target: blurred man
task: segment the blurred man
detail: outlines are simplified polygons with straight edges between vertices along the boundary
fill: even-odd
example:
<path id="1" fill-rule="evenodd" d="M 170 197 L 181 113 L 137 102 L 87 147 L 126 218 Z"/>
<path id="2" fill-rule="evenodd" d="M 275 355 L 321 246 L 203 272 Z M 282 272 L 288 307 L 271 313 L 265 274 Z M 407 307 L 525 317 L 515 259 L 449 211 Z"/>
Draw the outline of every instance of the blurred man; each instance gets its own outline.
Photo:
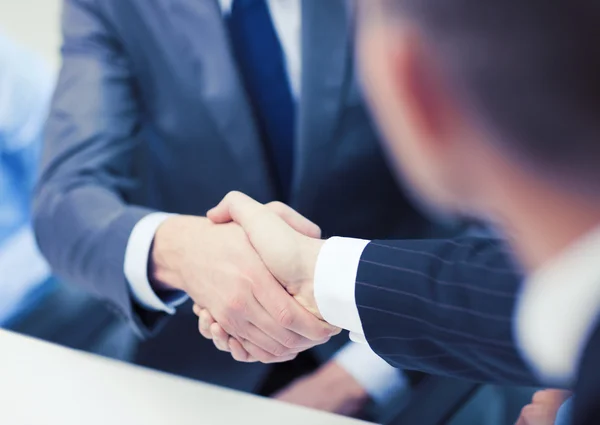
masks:
<path id="1" fill-rule="evenodd" d="M 87 350 L 117 358 L 125 358 L 131 354 L 133 338 L 105 307 L 80 291 L 61 285 L 51 277 L 49 267 L 37 249 L 30 222 L 30 197 L 35 179 L 41 145 L 41 132 L 46 116 L 54 83 L 52 74 L 41 60 L 0 33 L 0 326 L 9 329 L 72 347 Z"/>
<path id="2" fill-rule="evenodd" d="M 573 401 L 573 424 L 600 424 L 600 380 L 598 362 L 600 351 L 600 267 L 597 260 L 600 252 L 600 194 L 598 159 L 600 155 L 600 87 L 597 76 L 600 71 L 600 54 L 598 48 L 600 9 L 590 2 L 539 2 L 532 0 L 497 1 L 381 0 L 361 3 L 360 58 L 370 99 L 395 164 L 429 204 L 444 211 L 481 217 L 496 224 L 510 239 L 510 244 L 530 275 L 519 296 L 514 319 L 517 341 L 523 354 L 542 381 L 576 389 Z M 510 308 L 493 317 L 481 308 L 480 286 L 466 289 L 472 298 L 448 304 L 440 284 L 433 282 L 429 289 L 435 295 L 423 298 L 436 307 L 422 314 L 420 324 L 404 312 L 408 307 L 395 245 L 364 241 L 357 257 L 339 248 L 344 244 L 359 242 L 311 239 L 293 230 L 274 212 L 242 194 L 233 193 L 207 215 L 218 223 L 233 219 L 242 224 L 257 251 L 272 272 L 301 303 L 330 322 L 365 336 L 372 348 L 391 363 L 435 365 L 447 373 L 457 373 L 455 360 L 463 357 L 473 371 L 486 369 L 472 360 L 469 345 L 501 352 L 514 345 L 513 338 L 486 337 L 477 341 L 470 338 L 477 328 L 492 330 L 491 321 L 513 321 Z M 356 272 L 334 290 L 324 267 L 332 251 L 337 253 L 337 261 Z M 407 343 L 399 337 L 406 327 L 418 328 L 420 336 Z M 449 306 L 455 311 L 443 315 L 456 319 L 440 326 L 435 316 Z M 458 317 L 468 314 L 480 315 L 480 323 L 468 323 Z M 236 338 L 229 339 L 230 349 L 243 347 Z M 423 344 L 420 340 L 430 340 L 437 348 Z M 411 359 L 413 351 L 419 353 L 417 361 Z"/>
<path id="3" fill-rule="evenodd" d="M 202 215 L 230 190 L 238 189 L 264 202 L 282 200 L 315 221 L 327 235 L 343 234 L 367 238 L 425 238 L 445 234 L 415 212 L 388 170 L 357 85 L 351 52 L 353 15 L 345 0 L 186 0 L 130 1 L 66 0 L 63 15 L 63 65 L 46 132 L 46 147 L 35 210 L 35 228 L 41 249 L 58 275 L 78 284 L 110 303 L 145 337 L 160 334 L 140 345 L 137 363 L 231 387 L 268 394 L 281 387 L 281 376 L 293 377 L 319 367 L 309 377 L 283 389 L 282 399 L 320 408 L 334 386 L 339 392 L 327 411 L 358 412 L 369 397 L 381 404 L 406 387 L 402 377 L 366 347 L 349 345 L 328 360 L 345 341 L 338 339 L 283 367 L 288 371 L 257 364 L 239 365 L 198 336 L 191 304 L 181 305 L 189 296 L 198 304 L 208 308 L 230 333 L 248 342 L 255 357 L 264 362 L 291 360 L 302 350 L 325 341 L 337 330 L 310 315 L 282 289 L 255 253 L 237 224 L 215 225 Z M 504 257 L 498 260 L 506 270 L 499 276 L 479 264 L 487 259 L 475 252 L 460 262 L 418 266 L 424 282 L 446 273 L 467 284 L 488 284 L 516 288 L 521 279 Z M 412 241 L 406 241 L 404 264 L 413 266 Z M 508 335 L 511 327 L 502 322 L 497 332 Z M 444 250 L 455 246 L 442 241 L 432 243 Z"/>

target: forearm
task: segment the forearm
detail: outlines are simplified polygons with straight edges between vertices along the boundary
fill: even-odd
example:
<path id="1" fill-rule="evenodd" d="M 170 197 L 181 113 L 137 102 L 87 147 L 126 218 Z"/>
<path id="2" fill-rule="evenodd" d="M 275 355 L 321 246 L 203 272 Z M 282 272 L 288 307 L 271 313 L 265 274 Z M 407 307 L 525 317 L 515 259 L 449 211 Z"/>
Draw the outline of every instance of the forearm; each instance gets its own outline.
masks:
<path id="1" fill-rule="evenodd" d="M 493 239 L 473 238 L 461 238 L 453 240 L 373 242 L 364 250 L 356 280 L 356 298 L 366 335 L 373 349 L 391 363 L 401 367 L 489 382 L 520 384 L 537 384 L 520 355 L 513 339 L 513 312 L 521 278 L 501 242 Z M 373 320 L 385 321 L 383 326 L 372 326 Z"/>
<path id="2" fill-rule="evenodd" d="M 143 333 L 147 331 L 135 314 L 130 296 L 129 286 L 123 271 L 124 256 L 129 236 L 135 224 L 152 210 L 124 204 L 116 194 L 107 188 L 92 184 L 84 185 L 70 189 L 56 180 L 41 181 L 38 192 L 35 197 L 33 214 L 36 237 L 41 250 L 57 275 L 66 281 L 75 283 L 82 286 L 87 290 L 110 302 L 123 315 L 138 324 L 137 328 Z"/>
<path id="3" fill-rule="evenodd" d="M 365 335 L 375 352 L 397 367 L 484 381 L 524 384 L 536 383 L 517 350 L 512 335 L 512 316 L 516 296 L 521 280 L 502 245 L 497 241 L 479 238 L 462 238 L 458 240 L 389 241 L 372 242 L 361 252 L 364 243 L 356 240 L 332 239 L 325 244 L 319 256 L 315 284 L 316 301 L 323 316 L 333 324 Z"/>

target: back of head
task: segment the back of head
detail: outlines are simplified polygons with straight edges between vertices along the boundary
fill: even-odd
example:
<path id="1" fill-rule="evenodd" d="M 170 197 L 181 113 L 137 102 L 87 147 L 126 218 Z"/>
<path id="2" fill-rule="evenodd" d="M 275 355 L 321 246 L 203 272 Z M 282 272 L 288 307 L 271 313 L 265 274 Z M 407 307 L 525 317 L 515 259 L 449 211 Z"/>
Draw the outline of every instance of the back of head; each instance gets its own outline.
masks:
<path id="1" fill-rule="evenodd" d="M 394 16 L 408 19 L 416 25 L 433 48 L 445 73 L 466 107 L 473 112 L 501 147 L 518 159 L 526 162 L 536 170 L 572 188 L 600 195 L 600 2 L 585 0 L 384 0 Z"/>

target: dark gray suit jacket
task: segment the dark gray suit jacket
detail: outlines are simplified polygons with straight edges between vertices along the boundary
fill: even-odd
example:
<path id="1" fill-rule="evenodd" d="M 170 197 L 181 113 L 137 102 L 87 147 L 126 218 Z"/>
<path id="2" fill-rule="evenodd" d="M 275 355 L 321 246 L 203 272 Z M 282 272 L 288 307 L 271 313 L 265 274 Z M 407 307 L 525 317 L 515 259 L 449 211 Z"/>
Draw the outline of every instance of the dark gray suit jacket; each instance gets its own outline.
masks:
<path id="1" fill-rule="evenodd" d="M 146 337 L 155 331 L 164 315 L 141 310 L 132 301 L 123 270 L 124 254 L 131 230 L 142 217 L 155 211 L 202 215 L 229 191 L 237 189 L 263 202 L 278 199 L 272 166 L 269 162 L 228 45 L 228 38 L 217 0 L 66 0 L 63 13 L 63 64 L 47 127 L 45 151 L 35 202 L 35 227 L 40 247 L 59 276 L 86 288 L 104 300 Z M 359 92 L 352 63 L 351 22 L 344 0 L 303 0 L 303 70 L 291 205 L 320 225 L 326 234 L 365 237 L 417 237 L 429 232 L 429 224 L 414 211 L 396 185 L 385 162 Z M 252 389 L 263 376 L 266 366 L 236 364 L 199 337 L 190 306 L 183 306 L 157 337 L 140 344 L 139 363 L 237 388 Z"/>

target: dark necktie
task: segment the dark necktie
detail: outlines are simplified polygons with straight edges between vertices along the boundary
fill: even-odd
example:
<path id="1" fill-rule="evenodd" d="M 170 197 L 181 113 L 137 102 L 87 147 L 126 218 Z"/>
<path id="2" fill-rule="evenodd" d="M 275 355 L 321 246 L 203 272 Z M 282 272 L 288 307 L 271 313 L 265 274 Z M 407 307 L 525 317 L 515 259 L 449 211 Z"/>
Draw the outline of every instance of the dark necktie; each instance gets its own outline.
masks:
<path id="1" fill-rule="evenodd" d="M 243 81 L 261 131 L 268 143 L 281 188 L 284 200 L 288 200 L 291 185 L 293 162 L 295 119 L 295 105 L 291 92 L 285 65 L 284 53 L 275 29 L 265 0 L 234 0 L 230 15 L 227 20 L 230 34 L 231 43 Z"/>

